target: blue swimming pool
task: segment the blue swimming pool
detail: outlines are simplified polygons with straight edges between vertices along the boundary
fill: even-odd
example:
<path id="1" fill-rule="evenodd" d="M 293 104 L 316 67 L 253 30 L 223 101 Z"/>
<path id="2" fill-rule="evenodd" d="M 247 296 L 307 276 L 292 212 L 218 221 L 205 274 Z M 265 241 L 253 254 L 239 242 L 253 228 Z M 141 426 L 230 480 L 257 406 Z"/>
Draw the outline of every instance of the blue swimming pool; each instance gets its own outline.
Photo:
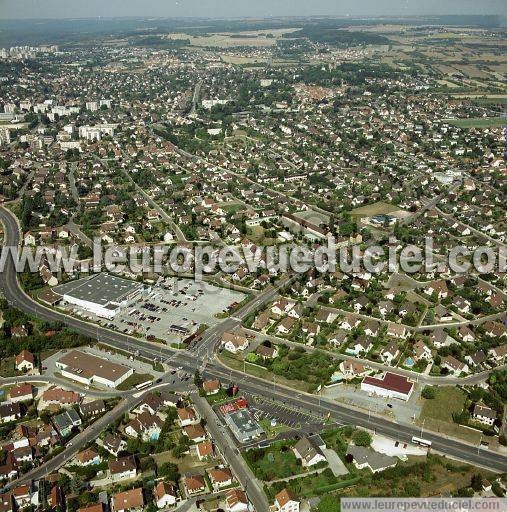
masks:
<path id="1" fill-rule="evenodd" d="M 408 367 L 410 367 L 414 366 L 415 363 L 412 357 L 408 357 L 405 361 L 405 365 Z"/>

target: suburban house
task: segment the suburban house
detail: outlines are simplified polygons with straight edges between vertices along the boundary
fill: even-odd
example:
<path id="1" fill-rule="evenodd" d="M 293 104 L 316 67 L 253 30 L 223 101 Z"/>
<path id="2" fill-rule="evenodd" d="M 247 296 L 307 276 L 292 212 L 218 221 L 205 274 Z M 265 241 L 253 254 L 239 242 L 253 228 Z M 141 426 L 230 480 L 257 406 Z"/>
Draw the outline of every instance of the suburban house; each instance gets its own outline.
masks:
<path id="1" fill-rule="evenodd" d="M 143 492 L 142 487 L 133 489 L 118 493 L 113 495 L 111 499 L 111 512 L 125 512 L 130 511 L 143 510 L 145 504 Z"/>
<path id="2" fill-rule="evenodd" d="M 407 336 L 407 330 L 404 325 L 391 323 L 388 326 L 387 331 L 387 335 L 394 338 L 401 339 L 405 339 Z"/>
<path id="3" fill-rule="evenodd" d="M 279 333 L 286 334 L 290 333 L 292 329 L 293 329 L 297 322 L 297 320 L 292 317 L 288 316 L 281 320 L 277 327 L 277 330 Z"/>
<path id="4" fill-rule="evenodd" d="M 24 402 L 33 400 L 34 392 L 34 387 L 30 384 L 26 383 L 15 386 L 13 386 L 9 391 L 10 402 Z"/>
<path id="5" fill-rule="evenodd" d="M 76 460 L 78 465 L 83 466 L 87 466 L 99 464 L 101 463 L 102 459 L 97 451 L 93 448 L 88 448 L 76 454 Z"/>
<path id="6" fill-rule="evenodd" d="M 276 494 L 273 507 L 271 507 L 270 512 L 299 512 L 300 502 L 292 491 L 286 488 Z"/>
<path id="7" fill-rule="evenodd" d="M 210 459 L 214 457 L 214 449 L 212 441 L 206 440 L 201 442 L 196 446 L 196 448 L 198 457 L 200 461 L 202 461 Z"/>
<path id="8" fill-rule="evenodd" d="M 207 488 L 205 481 L 204 476 L 198 474 L 192 475 L 187 473 L 184 477 L 184 485 L 186 493 L 190 496 L 204 492 Z"/>
<path id="9" fill-rule="evenodd" d="M 208 380 L 203 382 L 203 388 L 206 395 L 211 395 L 216 394 L 220 391 L 221 387 L 221 385 L 220 380 L 216 379 L 212 380 Z"/>
<path id="10" fill-rule="evenodd" d="M 78 427 L 83 423 L 77 412 L 73 409 L 69 409 L 56 416 L 52 419 L 54 427 L 57 430 L 61 437 L 66 437 L 71 434 L 73 428 Z"/>
<path id="11" fill-rule="evenodd" d="M 183 434 L 187 436 L 190 440 L 196 443 L 203 442 L 206 438 L 206 432 L 203 427 L 199 423 L 194 425 L 188 425 L 183 428 Z"/>
<path id="12" fill-rule="evenodd" d="M 456 375 L 460 375 L 460 374 L 469 372 L 468 366 L 450 355 L 442 359 L 441 367 L 448 369 L 452 373 Z"/>
<path id="13" fill-rule="evenodd" d="M 82 402 L 80 405 L 80 411 L 83 417 L 88 418 L 92 418 L 101 414 L 105 412 L 106 408 L 105 404 L 103 400 L 99 399 L 100 400 L 96 400 L 89 402 Z"/>
<path id="14" fill-rule="evenodd" d="M 360 336 L 356 341 L 351 343 L 347 349 L 347 353 L 355 355 L 358 355 L 362 353 L 367 353 L 373 348 L 373 344 L 371 340 L 365 336 Z"/>
<path id="15" fill-rule="evenodd" d="M 393 457 L 377 452 L 369 447 L 356 446 L 352 444 L 348 446 L 347 455 L 352 457 L 354 465 L 359 469 L 369 468 L 374 473 L 382 471 L 395 466 L 397 462 L 397 458 Z"/>
<path id="16" fill-rule="evenodd" d="M 120 437 L 112 433 L 108 433 L 104 439 L 102 445 L 104 449 L 113 455 L 117 457 L 120 452 L 126 449 L 127 443 Z"/>
<path id="17" fill-rule="evenodd" d="M 380 355 L 383 362 L 389 364 L 387 365 L 392 365 L 393 360 L 398 356 L 400 352 L 397 343 L 391 340 L 381 352 Z"/>
<path id="18" fill-rule="evenodd" d="M 271 313 L 272 313 L 277 316 L 280 317 L 286 314 L 294 307 L 295 303 L 291 301 L 288 301 L 285 297 L 281 297 L 278 301 L 273 304 L 271 308 Z"/>
<path id="19" fill-rule="evenodd" d="M 270 346 L 270 347 L 260 344 L 254 352 L 264 360 L 269 359 L 273 359 L 278 356 L 278 348 L 275 346 Z"/>
<path id="20" fill-rule="evenodd" d="M 350 331 L 356 327 L 360 324 L 360 320 L 357 318 L 351 315 L 347 315 L 341 322 L 340 324 L 340 328 L 346 330 Z"/>
<path id="21" fill-rule="evenodd" d="M 248 339 L 244 336 L 236 334 L 229 332 L 225 332 L 222 336 L 222 347 L 228 351 L 235 354 L 241 351 L 245 351 L 249 344 Z"/>
<path id="22" fill-rule="evenodd" d="M 189 407 L 186 407 L 177 409 L 178 421 L 181 427 L 185 427 L 185 426 L 198 424 L 200 421 L 200 417 L 193 408 Z"/>
<path id="23" fill-rule="evenodd" d="M 492 426 L 497 418 L 497 414 L 496 411 L 484 405 L 479 404 L 475 404 L 472 413 L 472 418 L 484 424 Z"/>
<path id="24" fill-rule="evenodd" d="M 170 506 L 175 505 L 177 498 L 177 493 L 175 487 L 172 485 L 161 480 L 153 489 L 154 496 L 157 508 L 161 509 Z"/>
<path id="25" fill-rule="evenodd" d="M 134 456 L 128 456 L 112 461 L 108 461 L 108 465 L 111 481 L 116 482 L 134 478 L 137 474 L 137 465 Z"/>
<path id="26" fill-rule="evenodd" d="M 481 350 L 479 350 L 474 353 L 466 356 L 465 355 L 465 360 L 470 366 L 471 367 L 476 367 L 486 362 L 487 359 L 486 354 Z"/>
<path id="27" fill-rule="evenodd" d="M 377 336 L 380 330 L 380 323 L 374 320 L 369 320 L 366 324 L 364 330 L 364 331 L 367 336 L 373 337 Z"/>
<path id="28" fill-rule="evenodd" d="M 423 341 L 419 340 L 413 345 L 413 352 L 414 360 L 417 361 L 423 360 L 430 361 L 432 360 L 432 355 L 431 350 Z"/>
<path id="29" fill-rule="evenodd" d="M 248 499 L 245 492 L 239 489 L 229 489 L 226 493 L 226 512 L 248 512 Z"/>
<path id="30" fill-rule="evenodd" d="M 297 459 L 301 460 L 302 466 L 305 467 L 310 467 L 320 463 L 321 462 L 325 462 L 327 461 L 322 451 L 313 441 L 306 437 L 302 437 L 296 444 L 293 448 L 293 451 Z"/>
<path id="31" fill-rule="evenodd" d="M 129 422 L 125 428 L 125 434 L 131 437 L 140 438 L 144 441 L 153 441 L 158 439 L 164 422 L 157 416 L 150 414 L 147 410 L 137 416 Z"/>
<path id="32" fill-rule="evenodd" d="M 35 365 L 35 356 L 30 352 L 26 350 L 23 350 L 16 356 L 15 361 L 15 366 L 16 370 L 21 371 L 30 371 L 34 369 Z"/>
<path id="33" fill-rule="evenodd" d="M 488 351 L 488 354 L 497 362 L 499 362 L 504 361 L 507 355 L 507 344 L 503 344 L 505 345 L 498 346 L 493 348 Z"/>
<path id="34" fill-rule="evenodd" d="M 225 487 L 232 485 L 234 478 L 232 473 L 230 469 L 226 467 L 220 467 L 214 469 L 208 470 L 208 476 L 214 490 L 217 491 Z"/>
<path id="35" fill-rule="evenodd" d="M 428 286 L 422 290 L 428 295 L 435 293 L 438 299 L 446 298 L 448 295 L 448 288 L 445 280 L 441 279 L 440 280 L 436 280 L 427 285 Z"/>
<path id="36" fill-rule="evenodd" d="M 368 369 L 362 364 L 352 359 L 346 360 L 341 362 L 339 367 L 341 372 L 345 377 L 350 379 L 355 377 L 360 376 L 367 374 L 370 370 Z"/>

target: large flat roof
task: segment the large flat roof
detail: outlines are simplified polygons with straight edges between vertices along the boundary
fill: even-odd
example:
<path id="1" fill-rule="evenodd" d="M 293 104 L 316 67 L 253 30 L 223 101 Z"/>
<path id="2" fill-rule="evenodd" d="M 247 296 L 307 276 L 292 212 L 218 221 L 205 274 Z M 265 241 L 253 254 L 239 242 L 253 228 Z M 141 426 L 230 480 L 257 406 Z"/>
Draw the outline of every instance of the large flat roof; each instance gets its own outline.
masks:
<path id="1" fill-rule="evenodd" d="M 66 295 L 81 300 L 105 306 L 112 302 L 120 302 L 126 297 L 132 293 L 142 288 L 143 285 L 134 281 L 107 274 L 97 274 L 90 277 L 69 282 L 56 287 L 53 290 L 61 295 Z"/>
<path id="2" fill-rule="evenodd" d="M 87 378 L 98 377 L 114 382 L 130 371 L 130 368 L 84 352 L 76 350 L 72 350 L 61 357 L 58 362 L 66 366 L 65 371 L 80 376 Z"/>

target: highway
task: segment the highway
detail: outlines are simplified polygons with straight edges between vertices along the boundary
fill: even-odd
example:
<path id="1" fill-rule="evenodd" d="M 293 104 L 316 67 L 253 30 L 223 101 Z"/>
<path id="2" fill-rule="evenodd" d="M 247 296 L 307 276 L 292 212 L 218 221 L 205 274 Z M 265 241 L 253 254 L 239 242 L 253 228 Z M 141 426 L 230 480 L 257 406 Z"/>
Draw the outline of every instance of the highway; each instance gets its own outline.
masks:
<path id="1" fill-rule="evenodd" d="M 184 350 L 176 351 L 166 346 L 156 345 L 145 340 L 131 337 L 122 333 L 109 330 L 45 307 L 32 299 L 20 288 L 12 261 L 8 259 L 4 271 L 0 273 L 0 286 L 5 296 L 13 306 L 48 321 L 59 321 L 76 331 L 93 338 L 99 336 L 101 341 L 119 349 L 134 351 L 139 350 L 140 355 L 151 358 L 163 356 L 167 358 L 172 356 L 174 366 L 181 366 L 185 371 L 192 373 L 206 362 L 204 376 L 218 378 L 226 384 L 230 379 L 239 384 L 241 391 L 286 404 L 290 407 L 326 416 L 340 424 L 347 424 L 361 426 L 400 441 L 409 442 L 413 436 L 421 436 L 421 429 L 411 425 L 400 425 L 388 419 L 353 409 L 326 399 L 317 400 L 315 396 L 304 393 L 233 370 L 221 364 L 215 357 L 215 349 L 222 333 L 238 325 L 242 318 L 264 305 L 276 295 L 278 286 L 268 289 L 254 297 L 252 301 L 241 308 L 231 317 L 206 331 L 194 353 Z M 432 450 L 498 472 L 507 472 L 507 457 L 495 452 L 446 437 L 438 433 L 424 430 L 424 437 L 432 441 Z M 19 230 L 16 217 L 8 210 L 2 207 L 0 211 L 0 220 L 4 223 L 5 239 L 4 245 L 17 246 L 20 239 Z M 257 489 L 253 486 L 249 486 L 249 495 L 253 503 L 263 502 L 264 496 L 256 496 Z M 166 374 L 162 379 L 162 384 L 167 384 L 173 378 L 171 374 Z M 292 279 L 289 275 L 286 280 Z"/>

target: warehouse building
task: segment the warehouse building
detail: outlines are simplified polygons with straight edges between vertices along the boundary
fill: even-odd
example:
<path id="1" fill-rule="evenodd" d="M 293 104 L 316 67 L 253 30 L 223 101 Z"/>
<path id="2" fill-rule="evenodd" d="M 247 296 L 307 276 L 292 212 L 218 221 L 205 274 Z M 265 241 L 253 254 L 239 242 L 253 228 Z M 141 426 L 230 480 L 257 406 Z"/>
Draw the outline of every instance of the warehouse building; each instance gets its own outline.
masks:
<path id="1" fill-rule="evenodd" d="M 142 284 L 130 280 L 107 274 L 97 274 L 92 277 L 69 282 L 54 288 L 55 291 L 62 296 L 64 302 L 76 305 L 102 318 L 112 319 L 120 309 L 127 306 L 140 296 L 144 288 Z"/>
<path id="2" fill-rule="evenodd" d="M 55 364 L 60 369 L 63 376 L 86 385 L 99 384 L 111 388 L 115 388 L 133 374 L 133 369 L 81 351 L 76 350 L 72 350 L 61 357 Z"/>
<path id="3" fill-rule="evenodd" d="M 402 375 L 395 374 L 387 371 L 382 378 L 372 377 L 365 377 L 361 384 L 361 390 L 371 393 L 378 396 L 389 398 L 396 398 L 406 401 L 409 399 L 415 385 Z"/>

